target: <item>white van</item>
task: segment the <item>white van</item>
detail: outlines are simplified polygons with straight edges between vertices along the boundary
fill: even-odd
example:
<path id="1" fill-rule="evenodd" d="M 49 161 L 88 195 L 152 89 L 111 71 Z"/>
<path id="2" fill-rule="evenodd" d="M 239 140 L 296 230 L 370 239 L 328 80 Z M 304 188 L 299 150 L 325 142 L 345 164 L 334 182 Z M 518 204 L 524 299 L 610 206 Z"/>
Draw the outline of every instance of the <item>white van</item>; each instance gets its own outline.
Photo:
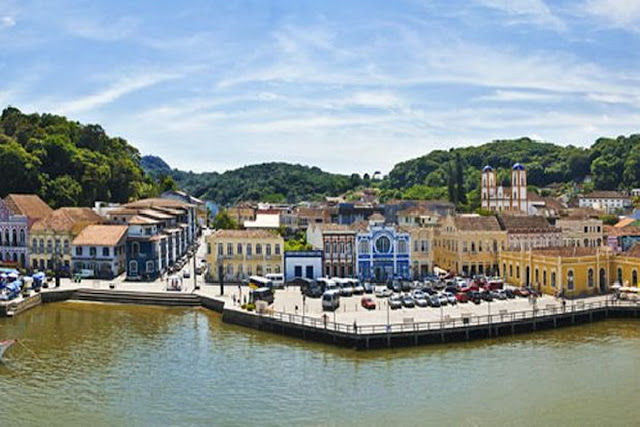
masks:
<path id="1" fill-rule="evenodd" d="M 266 274 L 265 277 L 271 281 L 274 288 L 280 289 L 284 288 L 284 275 L 280 273 L 269 273 L 271 274 Z"/>
<path id="2" fill-rule="evenodd" d="M 340 303 L 340 292 L 337 290 L 331 290 L 325 292 L 322 296 L 322 307 L 324 311 L 334 311 L 339 307 Z"/>
<path id="3" fill-rule="evenodd" d="M 339 290 L 340 289 L 335 281 L 331 279 L 323 277 L 316 279 L 316 281 L 323 291 L 323 292 L 335 290 Z"/>

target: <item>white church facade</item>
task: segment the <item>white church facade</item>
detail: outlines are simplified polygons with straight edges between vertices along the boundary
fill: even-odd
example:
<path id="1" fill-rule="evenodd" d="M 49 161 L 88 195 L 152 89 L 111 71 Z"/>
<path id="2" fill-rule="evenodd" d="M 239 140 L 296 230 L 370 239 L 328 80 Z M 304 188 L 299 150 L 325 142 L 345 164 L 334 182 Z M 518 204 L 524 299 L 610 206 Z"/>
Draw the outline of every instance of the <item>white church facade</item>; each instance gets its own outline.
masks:
<path id="1" fill-rule="evenodd" d="M 498 184 L 497 172 L 492 167 L 488 165 L 484 167 L 482 172 L 481 193 L 481 205 L 482 209 L 498 212 L 504 211 L 513 212 L 519 212 L 525 214 L 529 214 L 529 205 L 527 193 L 527 180 L 525 167 L 520 162 L 513 165 L 511 172 L 511 187 L 504 187 Z"/>

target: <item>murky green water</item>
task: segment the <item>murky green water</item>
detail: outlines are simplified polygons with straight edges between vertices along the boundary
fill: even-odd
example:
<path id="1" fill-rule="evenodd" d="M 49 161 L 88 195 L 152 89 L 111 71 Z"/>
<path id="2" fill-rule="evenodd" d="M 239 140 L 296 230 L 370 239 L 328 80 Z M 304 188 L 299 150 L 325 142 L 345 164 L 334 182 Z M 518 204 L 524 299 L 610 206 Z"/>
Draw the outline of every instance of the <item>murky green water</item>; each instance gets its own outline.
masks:
<path id="1" fill-rule="evenodd" d="M 44 305 L 13 319 L 0 319 L 0 339 L 16 337 L 23 340 L 28 349 L 15 344 L 0 365 L 0 425 L 357 425 L 640 425 L 640 321 L 610 321 L 530 335 L 469 343 L 367 352 L 358 352 L 290 339 L 222 324 L 217 314 L 202 310 L 67 303 Z"/>

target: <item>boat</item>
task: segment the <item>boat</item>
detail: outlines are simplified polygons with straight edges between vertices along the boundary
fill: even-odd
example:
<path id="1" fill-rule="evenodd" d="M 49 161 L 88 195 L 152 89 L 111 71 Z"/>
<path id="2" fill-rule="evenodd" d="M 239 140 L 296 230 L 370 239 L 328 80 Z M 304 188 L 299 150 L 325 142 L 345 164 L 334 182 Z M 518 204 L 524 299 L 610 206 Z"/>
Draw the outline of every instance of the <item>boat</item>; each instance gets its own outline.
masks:
<path id="1" fill-rule="evenodd" d="M 0 359 L 1 361 L 4 354 L 4 352 L 16 342 L 16 340 L 2 340 L 4 341 L 0 341 Z"/>

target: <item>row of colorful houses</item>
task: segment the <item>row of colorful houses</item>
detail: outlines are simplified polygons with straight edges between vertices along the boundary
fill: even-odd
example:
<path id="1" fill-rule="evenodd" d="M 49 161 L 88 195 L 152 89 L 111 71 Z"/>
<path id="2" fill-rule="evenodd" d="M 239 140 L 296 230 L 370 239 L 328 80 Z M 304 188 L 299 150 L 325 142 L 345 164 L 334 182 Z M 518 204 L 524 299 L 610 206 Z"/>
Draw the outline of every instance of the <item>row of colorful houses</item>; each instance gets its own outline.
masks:
<path id="1" fill-rule="evenodd" d="M 198 206 L 171 198 L 144 199 L 119 206 L 112 206 L 107 210 L 93 210 L 89 208 L 64 207 L 54 211 L 36 195 L 11 194 L 0 201 L 0 264 L 35 271 L 57 271 L 65 275 L 80 274 L 84 276 L 110 279 L 125 273 L 128 280 L 152 280 L 166 272 L 193 247 L 200 230 Z"/>

